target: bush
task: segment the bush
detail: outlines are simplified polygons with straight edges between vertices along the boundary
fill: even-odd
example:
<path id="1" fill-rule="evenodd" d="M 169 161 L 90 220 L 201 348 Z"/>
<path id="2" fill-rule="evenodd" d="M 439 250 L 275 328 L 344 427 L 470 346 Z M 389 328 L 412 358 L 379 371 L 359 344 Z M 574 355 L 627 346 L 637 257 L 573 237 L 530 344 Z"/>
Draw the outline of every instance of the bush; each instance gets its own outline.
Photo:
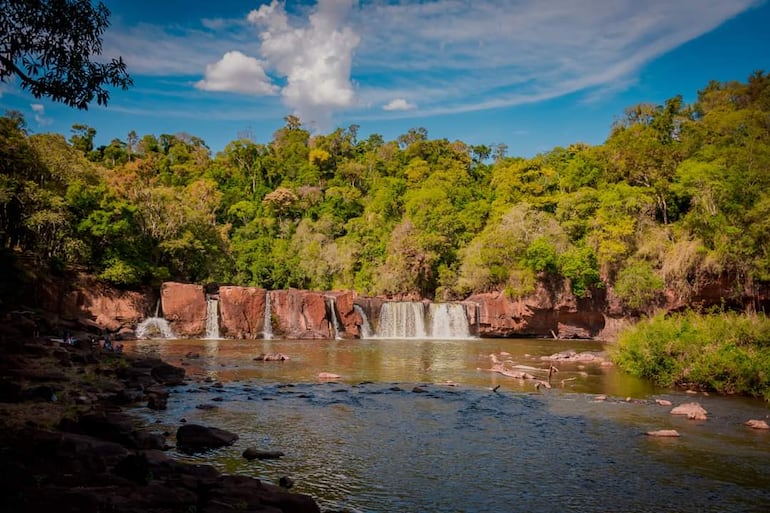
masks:
<path id="1" fill-rule="evenodd" d="M 626 306 L 636 310 L 646 310 L 655 305 L 656 301 L 663 291 L 665 286 L 664 281 L 656 275 L 649 263 L 645 262 L 636 262 L 623 269 L 618 275 L 615 284 L 615 290 L 618 295 Z"/>
<path id="2" fill-rule="evenodd" d="M 102 279 L 108 281 L 116 285 L 122 285 L 127 286 L 141 284 L 142 273 L 134 266 L 116 257 L 108 260 L 104 269 L 98 276 Z"/>
<path id="3" fill-rule="evenodd" d="M 670 316 L 660 315 L 641 322 L 621 333 L 612 357 L 620 368 L 638 377 L 649 379 L 662 386 L 694 387 L 726 394 L 737 394 L 762 397 L 770 401 L 770 319 L 763 315 L 742 315 L 731 313 L 704 315 L 689 312 Z"/>
<path id="4" fill-rule="evenodd" d="M 559 264 L 562 275 L 570 280 L 572 292 L 576 296 L 582 298 L 588 295 L 591 287 L 600 285 L 600 276 L 597 261 L 595 255 L 589 247 L 574 247 L 563 253 L 559 259 Z"/>

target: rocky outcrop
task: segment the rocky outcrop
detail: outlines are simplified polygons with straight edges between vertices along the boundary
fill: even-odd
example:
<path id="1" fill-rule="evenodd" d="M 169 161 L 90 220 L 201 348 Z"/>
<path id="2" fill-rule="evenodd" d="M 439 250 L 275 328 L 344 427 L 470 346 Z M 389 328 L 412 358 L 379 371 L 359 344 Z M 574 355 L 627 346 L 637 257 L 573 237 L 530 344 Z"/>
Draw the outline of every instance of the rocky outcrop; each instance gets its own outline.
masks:
<path id="1" fill-rule="evenodd" d="M 325 293 L 292 289 L 271 291 L 271 308 L 277 324 L 274 328 L 274 335 L 286 338 L 315 339 L 329 339 L 334 338 L 334 331 L 328 314 Z"/>
<path id="2" fill-rule="evenodd" d="M 340 334 L 341 338 L 361 338 L 361 327 L 363 323 L 363 319 L 360 313 L 355 310 L 355 304 L 356 294 L 352 291 L 335 291 L 327 294 L 334 298 L 336 312 L 329 312 L 336 315 L 341 327 Z"/>
<path id="3" fill-rule="evenodd" d="M 554 292 L 541 285 L 534 294 L 526 297 L 511 299 L 502 292 L 493 292 L 473 295 L 463 302 L 466 306 L 466 311 L 473 312 L 468 321 L 480 337 L 510 337 L 523 336 L 573 338 L 595 338 L 605 326 L 605 316 L 598 301 L 594 300 L 580 300 L 570 293 L 564 286 Z"/>
<path id="4" fill-rule="evenodd" d="M 262 338 L 264 331 L 266 297 L 267 291 L 264 289 L 252 287 L 220 286 L 219 291 L 220 329 L 220 335 L 230 338 L 245 339 L 253 339 Z"/>
<path id="5" fill-rule="evenodd" d="M 155 301 L 155 297 L 146 293 L 116 289 L 93 277 L 85 274 L 79 274 L 72 277 L 72 282 L 41 281 L 36 291 L 38 301 L 34 302 L 40 306 L 42 310 L 58 315 L 58 319 L 53 319 L 58 323 L 93 332 L 105 331 L 116 332 L 123 330 L 132 330 L 146 315 Z"/>
<path id="6" fill-rule="evenodd" d="M 137 421 L 117 410 L 126 390 L 138 390 L 137 401 L 163 385 L 153 377 L 174 374 L 167 371 L 152 372 L 159 367 L 157 359 L 135 359 L 98 349 L 54 344 L 50 342 L 0 339 L 0 373 L 6 394 L 1 394 L 0 436 L 0 503 L 4 512 L 97 512 L 130 513 L 143 512 L 166 513 L 189 511 L 209 512 L 230 511 L 319 513 L 319 508 L 310 496 L 293 493 L 251 477 L 222 475 L 211 465 L 183 463 L 163 453 L 168 447 L 166 435 L 137 429 Z M 24 394 L 31 371 L 40 376 L 47 375 L 45 382 L 50 391 L 41 397 Z M 227 443 L 237 435 L 220 433 L 212 428 L 214 439 Z M 62 368 L 58 355 L 62 351 L 69 353 L 71 365 Z"/>
<path id="7" fill-rule="evenodd" d="M 168 321 L 177 335 L 185 337 L 199 337 L 205 334 L 207 308 L 206 299 L 203 287 L 198 285 L 167 282 L 161 286 L 161 307 L 164 318 Z"/>

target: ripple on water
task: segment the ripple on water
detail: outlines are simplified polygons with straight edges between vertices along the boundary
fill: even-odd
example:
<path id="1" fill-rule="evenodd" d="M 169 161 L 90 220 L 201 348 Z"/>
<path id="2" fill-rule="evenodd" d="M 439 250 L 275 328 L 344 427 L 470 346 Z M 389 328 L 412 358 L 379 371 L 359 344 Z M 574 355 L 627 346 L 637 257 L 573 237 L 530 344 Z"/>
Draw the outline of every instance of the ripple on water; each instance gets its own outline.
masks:
<path id="1" fill-rule="evenodd" d="M 630 403 L 612 397 L 597 403 L 593 395 L 552 390 L 537 394 L 511 392 L 518 385 L 498 377 L 461 368 L 462 375 L 490 381 L 460 387 L 393 381 L 389 377 L 374 382 L 310 383 L 297 379 L 290 386 L 273 377 L 282 371 L 293 373 L 302 369 L 296 366 L 254 368 L 268 376 L 240 381 L 225 381 L 222 388 L 192 384 L 181 387 L 171 396 L 167 412 L 144 412 L 147 420 L 173 432 L 182 418 L 227 429 L 241 435 L 235 445 L 192 457 L 193 461 L 208 462 L 227 472 L 253 476 L 275 483 L 281 475 L 290 475 L 296 482 L 294 490 L 314 495 L 325 509 L 375 512 L 514 511 L 623 512 L 674 511 L 684 512 L 763 511 L 770 499 L 770 449 L 770 433 L 750 431 L 741 424 L 750 417 L 767 417 L 766 405 L 699 397 L 709 413 L 709 421 L 695 422 L 669 415 L 668 410 L 649 401 Z M 432 365 L 448 374 L 434 377 L 437 382 L 458 378 L 450 373 L 456 360 L 444 358 L 436 344 L 428 346 Z M 248 446 L 283 451 L 286 455 L 279 460 L 248 462 L 239 455 Z M 675 440 L 660 440 L 640 435 L 647 430 L 675 427 L 683 436 Z M 384 354 L 385 371 L 403 364 L 392 354 Z M 620 386 L 616 377 L 592 374 L 593 381 L 608 380 L 609 389 Z M 478 367 L 477 358 L 492 351 L 472 348 L 471 366 Z M 217 398 L 216 410 L 199 410 L 194 407 Z M 687 396 L 670 394 L 665 396 L 676 403 L 690 401 Z M 453 355 L 470 344 L 452 346 Z M 650 389 L 637 386 L 640 399 Z M 496 394 L 485 387 L 503 384 Z M 411 391 L 418 384 L 426 393 Z"/>

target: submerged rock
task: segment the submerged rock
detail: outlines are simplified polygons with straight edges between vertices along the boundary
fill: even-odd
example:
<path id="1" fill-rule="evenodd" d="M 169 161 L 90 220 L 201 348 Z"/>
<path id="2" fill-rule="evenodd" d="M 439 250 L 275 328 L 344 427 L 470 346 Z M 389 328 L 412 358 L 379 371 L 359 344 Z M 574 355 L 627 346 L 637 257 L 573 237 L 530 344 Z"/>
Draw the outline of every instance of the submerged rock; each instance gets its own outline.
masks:
<path id="1" fill-rule="evenodd" d="M 253 359 L 256 361 L 285 361 L 290 359 L 289 356 L 282 353 L 262 353 Z"/>
<path id="2" fill-rule="evenodd" d="M 675 430 L 657 430 L 653 431 L 649 431 L 645 433 L 647 436 L 658 437 L 680 437 L 681 435 Z"/>
<path id="3" fill-rule="evenodd" d="M 259 450 L 253 447 L 248 447 L 242 454 L 243 457 L 248 460 L 261 459 L 276 459 L 281 458 L 285 454 L 281 451 L 275 451 Z"/>

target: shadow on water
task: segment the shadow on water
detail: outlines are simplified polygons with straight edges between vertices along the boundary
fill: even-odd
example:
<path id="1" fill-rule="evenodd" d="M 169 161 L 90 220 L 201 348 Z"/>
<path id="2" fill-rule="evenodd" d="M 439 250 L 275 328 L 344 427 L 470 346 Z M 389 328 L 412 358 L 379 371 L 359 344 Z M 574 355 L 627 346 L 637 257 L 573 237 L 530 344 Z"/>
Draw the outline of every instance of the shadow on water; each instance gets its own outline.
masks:
<path id="1" fill-rule="evenodd" d="M 515 363 L 544 369 L 549 364 L 540 357 L 564 350 L 600 351 L 604 348 L 593 342 L 483 340 L 465 341 L 183 341 L 135 342 L 129 350 L 159 354 L 173 363 L 185 363 L 192 380 L 173 394 L 166 412 L 139 411 L 146 419 L 174 432 L 181 418 L 234 431 L 241 436 L 235 445 L 184 459 L 209 462 L 226 472 L 258 477 L 272 483 L 287 474 L 296 480 L 295 490 L 313 495 L 325 509 L 376 512 L 405 511 L 437 512 L 454 511 L 694 512 L 763 511 L 770 499 L 770 480 L 765 471 L 770 461 L 770 434 L 743 427 L 746 419 L 768 417 L 766 404 L 748 400 L 688 395 L 656 389 L 597 363 L 557 363 L 560 372 L 552 390 L 536 392 L 531 383 L 488 372 L 491 354 L 504 354 Z M 697 399 L 710 413 L 705 423 L 669 415 L 669 409 L 655 404 L 652 398 L 667 398 L 676 404 Z M 249 446 L 286 452 L 282 459 L 248 462 L 239 455 Z M 251 359 L 261 352 L 283 352 L 292 358 L 285 362 L 256 362 Z M 651 429 L 678 429 L 681 439 L 658 439 L 641 435 Z M 343 377 L 338 382 L 319 382 L 318 372 L 333 372 Z M 607 394 L 607 400 L 597 402 L 595 394 Z M 221 387 L 210 386 L 214 379 L 223 382 Z"/>

